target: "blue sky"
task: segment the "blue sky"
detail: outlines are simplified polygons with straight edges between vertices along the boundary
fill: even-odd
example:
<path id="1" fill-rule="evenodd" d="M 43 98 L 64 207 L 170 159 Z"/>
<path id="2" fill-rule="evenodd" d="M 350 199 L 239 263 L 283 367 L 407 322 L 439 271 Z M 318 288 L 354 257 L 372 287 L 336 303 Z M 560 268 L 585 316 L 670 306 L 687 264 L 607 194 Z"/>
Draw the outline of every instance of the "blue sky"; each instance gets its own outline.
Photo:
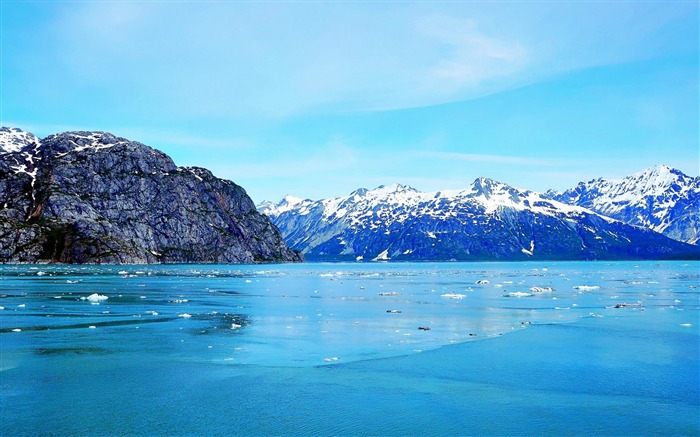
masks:
<path id="1" fill-rule="evenodd" d="M 243 186 L 255 201 L 278 200 L 286 194 L 315 199 L 348 194 L 355 189 L 399 182 L 425 191 L 468 187 L 476 177 L 484 176 L 536 191 L 563 189 L 599 176 L 616 178 L 663 162 L 696 177 L 699 171 L 699 12 L 697 2 L 325 2 L 14 1 L 1 1 L 2 65 L 1 125 L 18 126 L 41 137 L 65 130 L 102 130 L 146 143 L 171 155 L 178 165 L 199 165 Z"/>

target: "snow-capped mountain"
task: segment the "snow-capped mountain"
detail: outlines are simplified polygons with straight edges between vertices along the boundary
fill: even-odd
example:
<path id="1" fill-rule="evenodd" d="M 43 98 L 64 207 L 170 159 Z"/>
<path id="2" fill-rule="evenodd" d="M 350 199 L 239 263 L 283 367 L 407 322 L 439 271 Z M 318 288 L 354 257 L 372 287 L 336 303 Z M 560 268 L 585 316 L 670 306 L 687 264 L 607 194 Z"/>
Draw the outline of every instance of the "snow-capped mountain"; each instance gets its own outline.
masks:
<path id="1" fill-rule="evenodd" d="M 530 191 L 521 190 L 486 178 L 478 178 L 468 189 L 453 191 L 421 192 L 404 185 L 381 186 L 373 190 L 359 189 L 348 196 L 314 201 L 288 196 L 276 205 L 266 201 L 258 206 L 259 210 L 270 217 L 279 228 L 291 248 L 302 251 L 308 259 L 409 260 L 485 260 L 665 258 L 669 257 L 700 256 L 700 249 L 667 238 L 655 232 L 626 224 L 578 206 L 561 203 Z"/>
<path id="2" fill-rule="evenodd" d="M 628 176 L 620 180 L 609 180 L 602 178 L 580 183 L 575 187 L 562 193 L 550 192 L 546 193 L 546 197 L 568 204 L 585 207 L 607 216 L 632 224 L 655 230 L 673 239 L 697 245 L 700 239 L 700 177 L 690 177 L 678 170 L 664 165 L 659 165 Z"/>

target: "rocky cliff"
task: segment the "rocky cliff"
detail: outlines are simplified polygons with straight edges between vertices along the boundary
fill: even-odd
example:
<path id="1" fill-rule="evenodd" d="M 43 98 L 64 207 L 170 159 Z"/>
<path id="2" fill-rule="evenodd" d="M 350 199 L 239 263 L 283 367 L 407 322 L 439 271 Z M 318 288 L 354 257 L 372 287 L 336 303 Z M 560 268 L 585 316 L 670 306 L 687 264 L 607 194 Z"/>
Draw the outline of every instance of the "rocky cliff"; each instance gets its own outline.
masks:
<path id="1" fill-rule="evenodd" d="M 230 181 L 217 178 L 206 169 L 194 167 L 178 167 L 166 154 L 142 144 L 101 132 L 68 132 L 50 136 L 42 140 L 29 133 L 12 128 L 0 128 L 0 262 L 122 263 L 191 262 L 242 263 L 301 261 L 301 256 L 287 247 L 278 230 L 267 217 L 259 213 L 243 188 Z"/>

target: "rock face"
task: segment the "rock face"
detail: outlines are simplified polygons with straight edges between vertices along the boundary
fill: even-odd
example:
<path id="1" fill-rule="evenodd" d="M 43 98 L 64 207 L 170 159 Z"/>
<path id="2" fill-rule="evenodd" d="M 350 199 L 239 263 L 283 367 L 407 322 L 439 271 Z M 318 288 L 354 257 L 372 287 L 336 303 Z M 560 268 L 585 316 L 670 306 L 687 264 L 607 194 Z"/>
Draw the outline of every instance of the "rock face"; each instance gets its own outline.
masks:
<path id="1" fill-rule="evenodd" d="M 317 201 L 305 200 L 288 196 L 276 205 L 268 202 L 259 205 L 259 210 L 270 216 L 292 248 L 302 251 L 308 259 L 335 260 L 525 260 L 538 259 L 557 260 L 700 258 L 700 248 L 672 240 L 654 231 L 629 225 L 581 207 L 568 205 L 485 178 L 479 178 L 467 190 L 424 193 L 403 185 L 383 186 L 371 191 L 360 189 L 345 197 Z"/>
<path id="2" fill-rule="evenodd" d="M 575 187 L 562 193 L 549 191 L 545 196 L 564 203 L 581 206 L 627 223 L 652 229 L 676 240 L 694 244 L 700 242 L 700 177 L 690 177 L 677 170 L 664 165 L 659 165 L 628 176 L 620 180 L 609 180 L 602 178 L 580 183 Z"/>
<path id="3" fill-rule="evenodd" d="M 247 263 L 301 261 L 301 256 L 287 247 L 278 230 L 267 217 L 259 213 L 243 188 L 229 181 L 216 178 L 207 170 L 195 167 L 177 167 L 168 156 L 143 144 L 100 132 L 69 132 L 50 136 L 41 140 L 31 134 L 12 128 L 0 128 L 0 262 L 128 263 L 187 262 Z"/>

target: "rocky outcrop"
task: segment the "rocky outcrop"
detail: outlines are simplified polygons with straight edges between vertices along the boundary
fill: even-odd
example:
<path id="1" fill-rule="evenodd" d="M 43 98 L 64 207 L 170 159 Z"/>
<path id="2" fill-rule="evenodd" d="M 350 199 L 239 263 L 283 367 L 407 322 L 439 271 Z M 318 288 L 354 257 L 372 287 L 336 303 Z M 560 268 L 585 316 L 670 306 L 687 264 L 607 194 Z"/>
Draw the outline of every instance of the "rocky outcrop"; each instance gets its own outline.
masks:
<path id="1" fill-rule="evenodd" d="M 40 140 L 31 134 L 10 128 L 1 128 L 0 136 L 0 262 L 128 263 L 172 263 L 181 262 L 240 263 L 301 261 L 301 256 L 287 247 L 278 230 L 267 217 L 259 213 L 243 188 L 230 181 L 217 178 L 206 169 L 194 167 L 178 167 L 166 154 L 142 144 L 101 132 L 65 132 Z"/>

